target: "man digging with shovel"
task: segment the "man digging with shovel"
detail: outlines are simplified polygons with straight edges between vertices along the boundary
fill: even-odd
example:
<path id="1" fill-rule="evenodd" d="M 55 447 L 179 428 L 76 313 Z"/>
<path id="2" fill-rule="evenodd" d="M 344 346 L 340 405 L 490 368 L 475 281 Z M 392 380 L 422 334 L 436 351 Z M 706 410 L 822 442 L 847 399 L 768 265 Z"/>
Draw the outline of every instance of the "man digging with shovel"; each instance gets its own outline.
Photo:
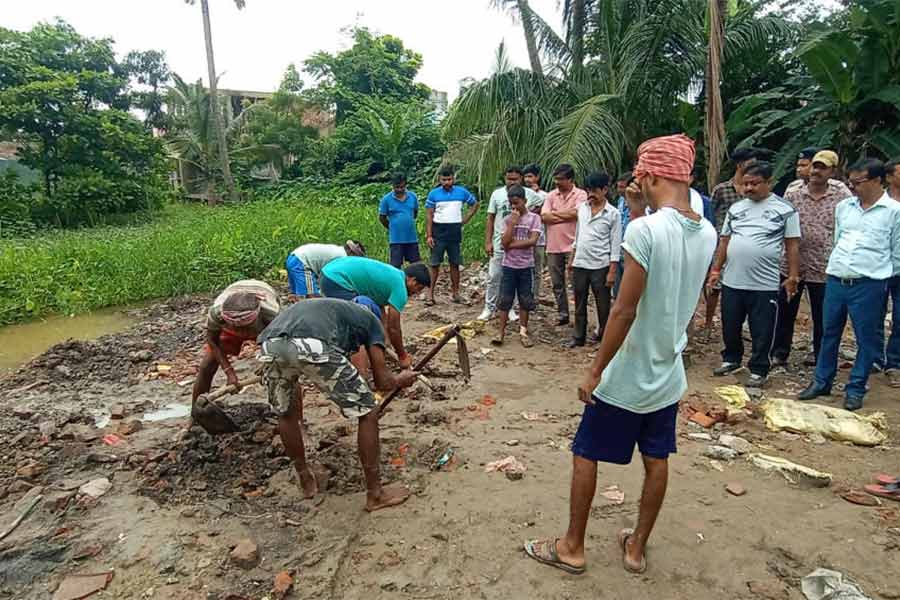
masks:
<path id="1" fill-rule="evenodd" d="M 192 392 L 191 426 L 195 422 L 211 432 L 221 430 L 223 418 L 229 421 L 214 404 L 198 403 L 198 398 L 208 393 L 215 375 L 220 367 L 225 371 L 228 385 L 236 391 L 240 390 L 240 383 L 228 356 L 239 356 L 244 341 L 253 340 L 275 318 L 281 308 L 277 294 L 273 288 L 264 282 L 256 280 L 243 280 L 231 284 L 217 297 L 208 311 L 206 323 L 206 351 L 199 367 Z"/>
<path id="2" fill-rule="evenodd" d="M 318 483 L 307 463 L 301 430 L 303 397 L 299 379 L 303 377 L 312 383 L 339 407 L 344 417 L 358 419 L 358 449 L 366 483 L 366 510 L 370 512 L 403 503 L 410 495 L 403 487 L 381 487 L 379 466 L 380 450 L 378 419 L 375 398 L 365 379 L 365 364 L 367 359 L 378 391 L 409 387 L 416 381 L 416 374 L 409 368 L 394 376 L 385 365 L 385 338 L 380 319 L 380 308 L 370 298 L 358 297 L 352 302 L 329 298 L 311 299 L 291 306 L 279 314 L 257 339 L 262 348 L 258 359 L 263 363 L 263 383 L 267 388 L 269 401 L 279 418 L 279 432 L 287 454 L 293 461 L 305 499 L 314 498 L 318 492 Z"/>

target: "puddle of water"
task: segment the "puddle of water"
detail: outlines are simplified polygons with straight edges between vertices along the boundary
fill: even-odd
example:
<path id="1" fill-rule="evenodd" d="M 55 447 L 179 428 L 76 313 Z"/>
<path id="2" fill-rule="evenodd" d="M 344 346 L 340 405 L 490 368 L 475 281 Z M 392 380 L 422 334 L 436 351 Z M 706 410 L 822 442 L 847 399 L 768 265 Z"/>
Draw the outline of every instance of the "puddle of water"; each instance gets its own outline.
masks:
<path id="1" fill-rule="evenodd" d="M 169 419 L 189 417 L 191 410 L 190 405 L 186 404 L 177 403 L 168 405 L 157 410 L 144 413 L 141 420 L 145 422 L 154 422 Z"/>
<path id="2" fill-rule="evenodd" d="M 122 331 L 134 323 L 135 319 L 129 316 L 120 308 L 113 308 L 69 317 L 65 316 L 55 316 L 29 323 L 7 326 L 0 329 L 0 374 L 13 370 L 56 344 L 71 338 L 83 340 L 95 339 L 103 335 Z"/>

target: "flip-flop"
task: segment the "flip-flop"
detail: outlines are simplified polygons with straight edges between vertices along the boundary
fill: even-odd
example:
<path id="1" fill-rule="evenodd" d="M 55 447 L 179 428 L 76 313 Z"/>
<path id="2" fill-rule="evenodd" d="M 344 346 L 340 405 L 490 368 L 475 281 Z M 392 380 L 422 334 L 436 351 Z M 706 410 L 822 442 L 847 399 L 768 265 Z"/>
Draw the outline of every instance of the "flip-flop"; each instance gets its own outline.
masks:
<path id="1" fill-rule="evenodd" d="M 577 566 L 566 563 L 559 558 L 556 547 L 558 542 L 558 538 L 553 540 L 532 540 L 524 542 L 524 550 L 529 557 L 541 563 L 558 568 L 571 574 L 579 575 L 585 573 L 586 566 Z"/>
<path id="2" fill-rule="evenodd" d="M 460 295 L 456 294 L 458 295 L 453 295 L 451 298 L 451 302 L 455 304 L 464 304 L 464 302 Z"/>
<path id="3" fill-rule="evenodd" d="M 864 492 L 859 490 L 849 490 L 840 494 L 840 497 L 846 501 L 857 505 L 870 507 L 875 506 L 880 506 L 881 504 L 879 499 Z"/>
<path id="4" fill-rule="evenodd" d="M 530 348 L 534 346 L 533 342 L 527 334 L 520 334 L 520 339 L 521 343 L 524 348 Z"/>
<path id="5" fill-rule="evenodd" d="M 873 478 L 876 483 L 887 486 L 900 484 L 900 477 L 891 476 L 886 474 L 876 474 Z"/>
<path id="6" fill-rule="evenodd" d="M 495 338 L 490 341 L 491 345 L 496 346 L 498 347 L 503 345 L 504 343 L 503 339 L 498 337 L 499 338 Z"/>
<path id="7" fill-rule="evenodd" d="M 886 486 L 874 484 L 868 484 L 864 486 L 864 490 L 869 494 L 879 497 L 900 502 L 900 484 Z"/>
<path id="8" fill-rule="evenodd" d="M 642 555 L 640 564 L 637 568 L 632 564 L 628 562 L 627 555 L 627 540 L 634 534 L 634 530 L 630 528 L 625 528 L 619 531 L 617 538 L 619 545 L 623 553 L 623 565 L 626 571 L 635 574 L 641 574 L 645 572 L 647 568 L 646 556 Z"/>

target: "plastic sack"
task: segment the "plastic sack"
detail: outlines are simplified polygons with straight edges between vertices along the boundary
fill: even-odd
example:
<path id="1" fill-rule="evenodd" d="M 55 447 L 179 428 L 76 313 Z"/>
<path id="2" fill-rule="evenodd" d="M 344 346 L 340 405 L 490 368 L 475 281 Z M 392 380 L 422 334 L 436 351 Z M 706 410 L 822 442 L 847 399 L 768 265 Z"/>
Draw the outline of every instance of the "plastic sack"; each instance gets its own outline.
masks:
<path id="1" fill-rule="evenodd" d="M 804 403 L 781 398 L 772 398 L 766 402 L 763 408 L 766 425 L 770 430 L 777 431 L 785 430 L 798 433 L 818 433 L 827 438 L 839 441 L 849 441 L 855 444 L 865 446 L 877 446 L 886 440 L 887 422 L 883 413 L 878 412 L 865 416 L 838 408 L 816 404 Z"/>

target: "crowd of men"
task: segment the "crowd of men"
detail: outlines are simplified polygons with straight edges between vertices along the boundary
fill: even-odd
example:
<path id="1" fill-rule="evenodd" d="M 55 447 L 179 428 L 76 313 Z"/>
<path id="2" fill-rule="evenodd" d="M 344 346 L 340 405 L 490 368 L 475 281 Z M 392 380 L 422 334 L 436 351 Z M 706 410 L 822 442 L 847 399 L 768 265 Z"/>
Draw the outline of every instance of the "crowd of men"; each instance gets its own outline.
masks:
<path id="1" fill-rule="evenodd" d="M 645 547 L 662 504 L 668 477 L 668 456 L 676 450 L 675 426 L 678 403 L 688 387 L 681 355 L 688 342 L 687 331 L 705 297 L 707 336 L 720 303 L 724 360 L 714 375 L 732 374 L 743 366 L 743 323 L 748 322 L 751 339 L 748 386 L 763 386 L 773 366 L 788 364 L 802 290 L 807 290 L 813 326 L 813 346 L 803 363 L 815 367 L 814 379 L 798 398 L 808 400 L 831 392 L 847 316 L 852 321 L 857 347 L 844 404 L 850 410 L 860 409 L 871 369 L 885 370 L 892 386 L 900 386 L 900 327 L 895 316 L 887 345 L 883 329 L 889 299 L 896 315 L 900 278 L 900 167 L 867 158 L 851 165 L 842 181 L 839 156 L 830 150 L 804 149 L 797 161 L 797 178 L 780 198 L 772 192 L 774 168 L 752 149 L 733 153 L 734 177 L 714 187 L 710 198 L 693 189 L 694 142 L 681 134 L 649 140 L 640 146 L 634 171 L 619 175 L 611 196 L 611 177 L 599 172 L 585 175 L 579 188 L 572 165 L 561 164 L 552 171 L 553 190 L 543 191 L 540 168 L 510 166 L 488 202 L 484 243 L 489 262 L 481 320 L 499 320 L 492 344 L 503 346 L 508 322 L 518 322 L 520 344 L 530 348 L 529 315 L 538 309 L 544 265 L 549 271 L 558 327 L 570 326 L 569 293 L 574 294 L 574 322 L 568 348 L 599 342 L 597 353 L 577 392 L 585 408 L 572 448 L 574 454 L 568 530 L 563 537 L 526 541 L 525 551 L 532 558 L 575 574 L 585 571 L 584 542 L 599 462 L 629 464 L 637 445 L 645 467 L 645 480 L 636 527 L 618 532 L 624 568 L 637 573 L 646 569 Z M 379 202 L 379 219 L 389 233 L 390 265 L 367 257 L 364 244 L 350 239 L 342 245 L 304 244 L 290 253 L 285 264 L 292 296 L 302 300 L 282 308 L 276 291 L 264 282 L 249 280 L 232 283 L 214 302 L 207 315 L 207 350 L 194 385 L 194 400 L 207 391 L 220 366 L 230 384 L 240 386 L 230 361 L 247 339 L 257 341 L 269 401 L 279 418 L 279 431 L 306 499 L 318 496 L 318 483 L 306 460 L 302 431 L 303 397 L 300 378 L 317 386 L 347 417 L 359 419 L 358 446 L 367 488 L 366 510 L 377 510 L 405 502 L 408 490 L 380 485 L 378 414 L 374 391 L 407 387 L 416 380 L 403 339 L 401 315 L 410 297 L 425 292 L 426 304 L 433 305 L 444 259 L 450 264 L 450 302 L 463 304 L 459 279 L 464 229 L 478 212 L 479 201 L 446 167 L 425 200 L 425 233 L 430 254 L 428 267 L 421 262 L 418 231 L 419 201 L 401 174 L 392 179 L 392 190 Z M 598 323 L 588 327 L 588 303 L 593 293 Z M 389 357 L 400 366 L 397 374 L 386 367 Z"/>

